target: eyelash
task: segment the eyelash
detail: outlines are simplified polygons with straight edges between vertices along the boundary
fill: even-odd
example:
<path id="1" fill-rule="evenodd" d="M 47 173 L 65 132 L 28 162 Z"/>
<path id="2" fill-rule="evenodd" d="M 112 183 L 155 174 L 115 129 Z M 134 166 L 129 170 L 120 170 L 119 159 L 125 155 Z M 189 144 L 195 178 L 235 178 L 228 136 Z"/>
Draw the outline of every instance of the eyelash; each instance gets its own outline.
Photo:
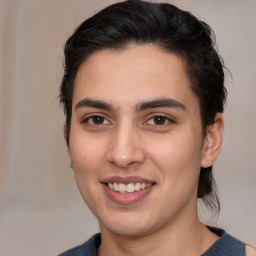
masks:
<path id="1" fill-rule="evenodd" d="M 164 123 L 158 124 L 157 125 L 154 121 L 154 124 L 148 124 L 153 126 L 160 127 L 165 126 L 171 123 L 175 123 L 173 119 L 171 119 L 164 115 L 155 115 L 153 116 L 144 123 L 149 123 L 150 120 L 156 121 L 156 118 L 160 118 L 164 119 Z"/>
<path id="2" fill-rule="evenodd" d="M 87 123 L 88 125 L 95 126 L 107 125 L 111 124 L 106 118 L 100 115 L 92 115 L 88 117 L 83 120 L 82 119 L 82 123 Z M 98 118 L 102 120 L 103 122 L 104 123 L 97 124 L 93 122 L 93 119 L 96 119 L 94 118 Z M 106 122 L 107 120 L 108 124 L 105 123 L 104 125 L 105 120 Z M 92 122 L 90 122 L 90 118 L 91 120 Z"/>
<path id="3" fill-rule="evenodd" d="M 164 127 L 171 123 L 171 124 L 175 123 L 175 121 L 164 115 L 162 115 L 158 114 L 160 115 L 155 115 L 148 119 L 144 124 L 148 124 L 149 126 L 153 126 L 159 128 Z M 92 115 L 82 120 L 83 125 L 84 124 L 85 124 L 96 127 L 100 127 L 104 125 L 109 125 L 112 123 L 106 119 L 106 118 L 100 115 Z M 160 124 L 156 124 L 156 119 L 158 118 L 161 123 Z M 95 120 L 97 118 L 101 120 L 97 120 L 101 123 L 95 123 L 98 121 Z M 155 123 L 150 123 L 150 121 L 151 120 Z M 161 121 L 162 121 L 164 122 L 162 123 Z M 160 119 L 164 119 L 162 120 Z"/>

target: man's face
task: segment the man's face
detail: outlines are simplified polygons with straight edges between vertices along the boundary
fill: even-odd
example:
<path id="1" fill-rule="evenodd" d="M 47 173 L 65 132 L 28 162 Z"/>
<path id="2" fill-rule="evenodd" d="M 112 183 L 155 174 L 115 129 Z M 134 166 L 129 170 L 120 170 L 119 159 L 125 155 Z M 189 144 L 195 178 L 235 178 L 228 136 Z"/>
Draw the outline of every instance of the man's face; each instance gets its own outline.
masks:
<path id="1" fill-rule="evenodd" d="M 191 90 L 189 80 L 185 72 L 182 60 L 176 55 L 163 52 L 155 46 L 146 45 L 140 46 L 133 45 L 126 49 L 118 51 L 110 50 L 102 50 L 90 56 L 81 66 L 76 77 L 74 89 L 69 151 L 77 184 L 83 199 L 99 221 L 102 232 L 106 231 L 122 235 L 140 235 L 149 233 L 176 223 L 181 218 L 193 218 L 196 214 L 196 202 L 199 172 L 204 158 L 202 131 L 198 99 Z"/>

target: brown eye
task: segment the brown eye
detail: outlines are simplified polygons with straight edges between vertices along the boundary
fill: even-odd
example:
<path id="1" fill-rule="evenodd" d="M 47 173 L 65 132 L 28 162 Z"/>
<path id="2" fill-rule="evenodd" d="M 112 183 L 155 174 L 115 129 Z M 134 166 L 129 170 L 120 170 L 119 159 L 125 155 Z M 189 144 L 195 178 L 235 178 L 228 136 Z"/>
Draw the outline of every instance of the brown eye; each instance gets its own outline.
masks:
<path id="1" fill-rule="evenodd" d="M 161 126 L 159 127 L 174 123 L 174 121 L 166 116 L 162 115 L 154 115 L 156 116 L 152 116 L 146 123 L 153 126 Z"/>
<path id="2" fill-rule="evenodd" d="M 162 125 L 166 123 L 167 119 L 166 117 L 162 116 L 156 116 L 154 117 L 153 118 L 154 124 L 158 125 Z"/>
<path id="3" fill-rule="evenodd" d="M 95 124 L 100 125 L 98 124 L 103 124 L 104 122 L 104 118 L 99 116 L 93 116 L 92 119 L 92 123 Z"/>
<path id="4" fill-rule="evenodd" d="M 101 116 L 96 115 L 92 115 L 94 116 L 91 116 L 87 118 L 83 121 L 83 123 L 87 123 L 91 125 L 109 125 L 110 123 L 107 119 Z"/>

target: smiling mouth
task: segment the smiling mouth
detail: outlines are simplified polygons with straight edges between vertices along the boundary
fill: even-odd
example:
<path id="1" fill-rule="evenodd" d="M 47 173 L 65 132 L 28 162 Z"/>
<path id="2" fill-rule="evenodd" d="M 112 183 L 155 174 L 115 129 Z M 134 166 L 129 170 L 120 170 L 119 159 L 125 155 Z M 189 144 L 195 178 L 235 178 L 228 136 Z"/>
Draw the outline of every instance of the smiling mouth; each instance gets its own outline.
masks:
<path id="1" fill-rule="evenodd" d="M 143 183 L 138 183 L 140 182 L 134 183 L 125 184 L 121 183 L 112 183 L 108 182 L 110 183 L 104 183 L 110 188 L 108 189 L 112 190 L 116 192 L 123 193 L 132 193 L 137 192 L 141 190 L 143 190 L 152 186 L 154 184 L 152 183 L 147 183 L 149 184 Z"/>
<path id="2" fill-rule="evenodd" d="M 112 176 L 101 180 L 101 184 L 103 185 L 105 193 L 110 199 L 112 201 L 115 203 L 123 205 L 129 205 L 134 204 L 141 200 L 151 193 L 151 192 L 157 183 L 155 181 L 146 179 L 141 177 L 134 176 L 126 177 L 114 176 Z"/>

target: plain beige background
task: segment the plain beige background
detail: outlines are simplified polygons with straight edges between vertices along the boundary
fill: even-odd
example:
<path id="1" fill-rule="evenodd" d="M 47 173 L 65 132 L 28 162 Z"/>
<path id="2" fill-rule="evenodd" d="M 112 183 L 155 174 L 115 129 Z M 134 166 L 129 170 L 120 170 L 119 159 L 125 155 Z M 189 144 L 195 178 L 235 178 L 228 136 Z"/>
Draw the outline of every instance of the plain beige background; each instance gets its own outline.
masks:
<path id="1" fill-rule="evenodd" d="M 62 134 L 62 128 L 64 120 L 57 98 L 62 74 L 63 48 L 65 41 L 79 23 L 102 8 L 116 1 L 108 0 L 0 0 L 0 165 L 0 256 L 36 256 L 54 255 L 83 242 L 91 235 L 98 231 L 97 222 L 82 201 L 78 192 L 69 163 Z M 256 109 L 255 105 L 256 91 L 256 29 L 256 0 L 176 0 L 172 2 L 185 9 L 191 11 L 198 17 L 210 24 L 216 33 L 219 51 L 233 75 L 233 81 L 230 77 L 226 82 L 229 94 L 225 115 L 226 121 L 222 153 L 215 166 L 215 171 L 222 207 L 219 219 L 209 217 L 203 212 L 203 219 L 214 225 L 224 228 L 233 235 L 256 247 L 256 169 L 255 165 L 256 153 Z"/>

